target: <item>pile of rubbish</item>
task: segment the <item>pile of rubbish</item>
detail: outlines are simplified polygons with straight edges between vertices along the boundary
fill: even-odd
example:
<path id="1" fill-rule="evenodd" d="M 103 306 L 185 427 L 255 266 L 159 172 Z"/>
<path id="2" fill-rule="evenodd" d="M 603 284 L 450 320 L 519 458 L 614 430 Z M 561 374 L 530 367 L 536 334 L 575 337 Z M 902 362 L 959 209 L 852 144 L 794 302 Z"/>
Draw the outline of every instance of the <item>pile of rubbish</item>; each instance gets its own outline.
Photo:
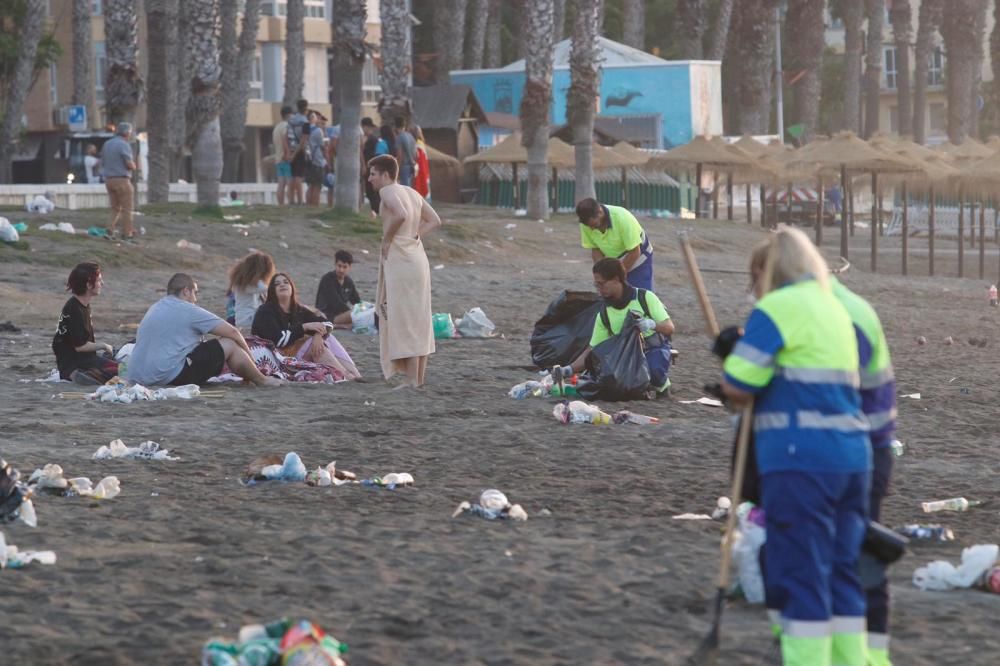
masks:
<path id="1" fill-rule="evenodd" d="M 463 338 L 490 338 L 498 335 L 496 325 L 490 320 L 482 309 L 478 307 L 474 307 L 457 320 L 453 320 L 452 315 L 448 313 L 434 313 L 432 318 L 433 322 L 434 337 L 438 339 Z"/>
<path id="2" fill-rule="evenodd" d="M 913 584 L 924 591 L 937 591 L 964 588 L 976 588 L 1000 594 L 1000 546 L 993 544 L 980 544 L 963 549 L 960 564 L 957 568 L 949 562 L 941 560 L 934 561 L 923 567 L 916 569 L 913 575 Z"/>
<path id="3" fill-rule="evenodd" d="M 267 481 L 304 482 L 308 485 L 322 487 L 339 486 L 351 483 L 394 490 L 398 487 L 414 485 L 414 477 L 408 473 L 393 473 L 359 480 L 354 472 L 337 469 L 336 460 L 309 472 L 297 452 L 289 452 L 283 456 L 276 454 L 260 456 L 249 463 L 241 476 L 241 481 L 245 486 Z"/>
<path id="4" fill-rule="evenodd" d="M 0 531 L 0 569 L 16 569 L 21 568 L 32 562 L 36 562 L 49 565 L 55 564 L 56 560 L 56 554 L 52 551 L 22 551 L 16 546 L 12 544 L 7 544 L 4 533 Z"/>
<path id="5" fill-rule="evenodd" d="M 550 371 L 543 371 L 537 380 L 527 380 L 512 387 L 508 393 L 508 397 L 519 400 L 531 397 L 553 397 L 576 396 L 579 377 L 575 374 L 565 378 L 561 382 L 557 382 Z"/>
<path id="6" fill-rule="evenodd" d="M 496 489 L 487 489 L 482 492 L 476 504 L 465 501 L 461 502 L 451 516 L 457 517 L 465 513 L 484 518 L 488 520 L 505 519 L 520 521 L 526 521 L 529 517 L 520 504 L 511 504 L 504 493 Z"/>
<path id="7" fill-rule="evenodd" d="M 631 423 L 641 425 L 656 424 L 660 422 L 658 418 L 634 413 L 628 410 L 621 410 L 611 414 L 606 413 L 596 406 L 582 401 L 573 401 L 561 400 L 553 409 L 553 416 L 560 422 L 564 424 L 588 424 L 599 425 Z"/>
<path id="8" fill-rule="evenodd" d="M 11 465 L 0 458 L 0 523 L 20 520 L 30 527 L 37 527 L 37 518 L 31 498 L 32 490 L 20 480 L 20 473 Z"/>
<path id="9" fill-rule="evenodd" d="M 220 638 L 213 638 L 203 646 L 200 666 L 348 666 L 342 656 L 349 648 L 309 620 L 290 621 L 286 617 L 266 625 L 256 624 L 242 626 L 235 642 Z"/>
<path id="10" fill-rule="evenodd" d="M 158 443 L 151 441 L 145 441 L 135 447 L 128 447 L 119 439 L 115 439 L 105 446 L 101 446 L 92 457 L 94 460 L 115 459 L 168 460 L 172 461 L 180 459 L 175 456 L 170 456 L 168 449 L 161 449 Z"/>
<path id="11" fill-rule="evenodd" d="M 199 385 L 191 384 L 173 387 L 168 387 L 151 390 L 139 384 L 128 385 L 122 382 L 99 387 L 95 392 L 87 395 L 86 399 L 108 403 L 127 404 L 138 401 L 152 401 L 174 399 L 193 399 L 201 393 Z"/>
<path id="12" fill-rule="evenodd" d="M 36 491 L 45 491 L 51 494 L 63 496 L 76 496 L 89 497 L 95 499 L 111 499 L 120 494 L 120 482 L 116 476 L 109 476 L 102 478 L 95 486 L 88 477 L 65 478 L 63 468 L 57 464 L 46 464 L 43 468 L 35 470 L 29 478 L 28 483 L 29 487 Z"/>

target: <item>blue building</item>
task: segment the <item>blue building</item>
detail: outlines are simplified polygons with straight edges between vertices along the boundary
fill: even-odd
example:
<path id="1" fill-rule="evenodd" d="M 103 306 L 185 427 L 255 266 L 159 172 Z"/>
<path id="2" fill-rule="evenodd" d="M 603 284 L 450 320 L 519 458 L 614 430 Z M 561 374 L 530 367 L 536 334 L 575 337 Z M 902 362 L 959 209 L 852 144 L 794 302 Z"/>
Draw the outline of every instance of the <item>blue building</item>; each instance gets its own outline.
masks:
<path id="1" fill-rule="evenodd" d="M 598 116 L 595 125 L 604 131 L 644 148 L 669 148 L 686 143 L 699 134 L 722 135 L 721 63 L 717 61 L 667 61 L 651 54 L 601 37 L 598 41 L 602 68 L 599 100 L 595 100 Z M 486 113 L 518 115 L 525 78 L 525 61 L 520 60 L 500 69 L 478 70 L 457 70 L 450 73 L 451 83 L 470 85 Z M 549 122 L 555 125 L 566 124 L 566 99 L 570 83 L 569 61 L 571 41 L 567 39 L 556 44 L 554 52 L 553 101 Z M 480 146 L 489 146 L 500 141 L 511 132 L 509 128 L 480 126 Z"/>

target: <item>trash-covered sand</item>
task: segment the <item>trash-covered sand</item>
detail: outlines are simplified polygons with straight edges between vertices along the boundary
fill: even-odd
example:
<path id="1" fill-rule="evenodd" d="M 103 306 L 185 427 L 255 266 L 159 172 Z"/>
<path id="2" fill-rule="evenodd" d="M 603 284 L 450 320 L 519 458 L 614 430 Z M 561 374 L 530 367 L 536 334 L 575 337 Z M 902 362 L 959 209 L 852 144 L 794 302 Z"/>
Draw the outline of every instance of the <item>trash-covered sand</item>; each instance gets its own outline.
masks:
<path id="1" fill-rule="evenodd" d="M 590 253 L 580 248 L 576 217 L 563 215 L 544 225 L 518 224 L 516 241 L 505 241 L 513 216 L 490 209 L 442 206 L 446 227 L 427 240 L 434 290 L 433 311 L 458 315 L 481 306 L 505 338 L 438 340 L 424 389 L 392 391 L 378 373 L 377 338 L 336 331 L 368 382 L 262 389 L 223 384 L 224 399 L 167 400 L 129 407 L 49 398 L 68 386 L 31 382 L 54 366 L 50 343 L 71 265 L 94 257 L 104 265 L 105 292 L 91 305 L 97 338 L 122 345 L 175 270 L 189 271 L 198 279 L 200 304 L 223 313 L 226 268 L 253 247 L 270 252 L 296 282 L 303 301 L 312 304 L 318 282 L 341 247 L 354 253 L 353 277 L 363 298 L 374 298 L 379 236 L 375 222 L 315 218 L 315 212 L 240 209 L 244 224 L 263 217 L 272 223 L 246 229 L 191 216 L 191 207 L 146 209 L 146 234 L 136 246 L 31 228 L 21 236 L 31 250 L 0 246 L 0 316 L 22 330 L 0 333 L 0 455 L 25 472 L 55 461 L 78 477 L 119 477 L 122 493 L 112 502 L 36 497 L 38 527 L 3 525 L 8 544 L 59 553 L 57 564 L 2 572 L 0 644 L 9 663 L 196 664 L 204 642 L 265 618 L 308 617 L 351 647 L 345 658 L 354 666 L 369 664 L 680 664 L 708 631 L 719 554 L 720 522 L 671 520 L 676 514 L 710 512 L 728 488 L 731 423 L 726 411 L 675 402 L 698 399 L 719 373 L 677 248 L 676 229 L 689 228 L 702 266 L 743 271 L 749 246 L 763 235 L 756 224 L 642 218 L 656 249 L 656 286 L 679 330 L 672 342 L 683 354 L 671 371 L 674 397 L 653 402 L 598 403 L 609 414 L 625 408 L 661 419 L 643 427 L 564 427 L 551 417 L 556 399 L 509 400 L 508 389 L 532 374 L 528 344 L 531 326 L 560 290 L 591 290 Z M 959 538 L 954 542 L 918 541 L 892 571 L 893 661 L 907 666 L 992 663 L 1000 650 L 994 619 L 1000 612 L 1000 596 L 977 591 L 923 592 L 912 585 L 913 570 L 933 560 L 960 561 L 962 547 L 996 542 L 999 529 L 995 384 L 1000 362 L 993 346 L 943 345 L 944 337 L 995 339 L 997 309 L 988 307 L 981 280 L 926 277 L 926 241 L 911 238 L 910 278 L 898 277 L 898 238 L 882 238 L 880 265 L 890 276 L 867 274 L 867 235 L 852 238 L 852 268 L 841 280 L 873 301 L 885 322 L 901 394 L 921 393 L 921 400 L 900 400 L 900 439 L 908 443 L 883 512 L 887 526 L 923 522 L 922 501 L 960 496 L 994 501 L 962 513 L 936 514 Z M 311 470 L 334 460 L 362 476 L 405 470 L 419 483 L 397 492 L 287 484 L 241 485 L 240 472 L 257 455 L 296 450 Z M 721 664 L 764 664 L 773 651 L 764 609 L 733 601 L 723 615 Z M 531 516 L 513 525 L 448 517 L 460 501 L 475 499 L 484 488 L 501 488 Z M 741 323 L 749 310 L 746 274 L 704 272 L 720 324 Z M 131 445 L 153 439 L 181 459 L 164 464 L 91 459 L 96 449 L 118 438 Z M 56 210 L 45 221 L 70 222 L 79 230 L 104 223 L 105 213 Z M 954 240 L 938 240 L 938 274 L 955 275 Z M 825 255 L 835 260 L 839 240 L 828 229 Z M 989 245 L 988 275 L 996 275 L 996 247 Z M 201 253 L 175 246 L 181 239 L 202 245 Z"/>

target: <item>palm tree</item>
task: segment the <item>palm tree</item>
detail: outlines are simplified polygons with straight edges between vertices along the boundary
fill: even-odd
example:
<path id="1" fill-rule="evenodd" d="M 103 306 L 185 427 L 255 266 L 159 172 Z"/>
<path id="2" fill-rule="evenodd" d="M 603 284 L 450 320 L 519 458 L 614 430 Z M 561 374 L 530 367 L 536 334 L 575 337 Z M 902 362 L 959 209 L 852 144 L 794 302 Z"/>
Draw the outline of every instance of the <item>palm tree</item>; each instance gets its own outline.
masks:
<path id="1" fill-rule="evenodd" d="M 890 12 L 890 18 L 896 51 L 896 76 L 898 107 L 898 131 L 900 135 L 906 136 L 912 134 L 912 120 L 910 78 L 911 65 L 910 56 L 910 51 L 912 39 L 912 9 L 910 0 L 894 0 Z"/>
<path id="2" fill-rule="evenodd" d="M 728 70 L 734 83 L 737 133 L 769 134 L 772 102 L 772 76 L 775 41 L 774 17 L 777 0 L 742 0 L 735 4 L 730 26 L 725 63 L 732 68 Z"/>
<path id="3" fill-rule="evenodd" d="M 703 59 L 703 36 L 705 32 L 705 0 L 677 0 L 676 17 L 677 24 L 676 31 L 679 47 L 679 59 L 684 60 L 692 60 Z"/>
<path id="4" fill-rule="evenodd" d="M 471 0 L 469 7 L 467 43 L 465 49 L 465 58 L 464 65 L 466 69 L 481 69 L 483 65 L 483 59 L 486 46 L 487 25 L 489 18 L 488 0 Z"/>
<path id="5" fill-rule="evenodd" d="M 844 25 L 845 35 L 844 94 L 844 129 L 860 134 L 861 130 L 860 112 L 863 52 L 861 28 L 864 20 L 864 0 L 840 0 L 839 12 Z"/>
<path id="6" fill-rule="evenodd" d="M 946 80 L 948 100 L 948 137 L 954 144 L 962 143 L 968 135 L 971 112 L 973 87 L 975 79 L 974 69 L 977 58 L 975 53 L 976 41 L 974 34 L 976 29 L 978 5 L 981 0 L 951 0 L 943 17 L 941 29 L 947 53 L 946 68 Z"/>
<path id="7" fill-rule="evenodd" d="M 869 138 L 879 130 L 880 95 L 882 80 L 883 47 L 882 43 L 883 35 L 885 7 L 885 0 L 867 0 L 866 8 L 867 10 L 868 28 L 865 58 L 865 111 L 863 137 Z"/>
<path id="8" fill-rule="evenodd" d="M 305 59 L 304 14 L 303 0 L 288 0 L 286 15 L 286 37 L 285 50 L 286 56 L 283 101 L 284 105 L 294 106 L 298 99 L 303 98 Z"/>
<path id="9" fill-rule="evenodd" d="M 592 153 L 595 100 L 599 94 L 599 54 L 597 46 L 597 38 L 599 34 L 598 17 L 600 0 L 575 0 L 575 11 L 570 60 L 571 83 L 567 97 L 567 119 L 572 127 L 575 150 L 575 195 L 577 201 L 589 197 L 596 197 L 592 164 Z"/>
<path id="10" fill-rule="evenodd" d="M 238 42 L 236 34 L 236 21 L 239 2 L 235 0 L 222 0 L 221 62 L 223 71 L 222 82 L 222 116 L 221 131 L 223 146 L 223 182 L 236 182 L 240 181 L 240 161 L 244 148 L 243 140 L 245 135 L 247 110 L 253 64 L 256 56 L 256 46 L 259 18 L 260 0 L 243 0 L 243 17 Z"/>
<path id="11" fill-rule="evenodd" d="M 43 34 L 46 17 L 46 0 L 25 0 L 24 14 L 20 24 L 17 54 L 9 87 L 4 93 L 4 102 L 0 119 L 0 183 L 10 183 L 12 179 L 12 157 L 18 136 L 21 131 L 22 108 L 33 83 L 36 53 Z"/>
<path id="12" fill-rule="evenodd" d="M 623 32 L 622 43 L 644 51 L 645 45 L 646 15 L 646 0 L 624 0 L 622 9 L 623 15 Z M 574 35 L 578 24 L 574 20 Z"/>
<path id="13" fill-rule="evenodd" d="M 995 20 L 994 27 L 990 37 L 990 61 L 993 74 L 992 85 L 992 102 L 991 106 L 994 107 L 993 114 L 997 113 L 996 105 L 1000 97 L 1000 20 Z M 994 18 L 1000 18 L 1000 0 L 995 0 L 994 9 Z"/>
<path id="14" fill-rule="evenodd" d="M 979 135 L 979 99 L 982 80 L 982 71 L 985 55 L 985 36 L 986 20 L 989 4 L 988 0 L 977 0 L 976 7 L 974 36 L 975 40 L 974 48 L 973 79 L 971 90 L 969 126 L 969 133 L 974 136 Z"/>
<path id="15" fill-rule="evenodd" d="M 176 90 L 177 84 L 172 57 L 177 48 L 179 0 L 160 0 L 149 5 L 146 14 L 148 41 L 148 72 L 147 127 L 149 138 L 148 162 L 149 166 L 147 200 L 152 203 L 160 203 L 169 201 L 169 187 L 171 172 L 171 133 L 172 99 L 176 104 Z"/>
<path id="16" fill-rule="evenodd" d="M 928 85 L 929 67 L 930 59 L 934 45 L 934 37 L 941 24 L 943 7 L 943 0 L 922 0 L 919 7 L 917 34 L 914 53 L 915 64 L 914 77 L 913 122 L 912 126 L 915 143 L 923 144 L 926 138 L 926 90 Z"/>
<path id="17" fill-rule="evenodd" d="M 728 36 L 732 15 L 734 0 L 719 0 L 716 17 L 710 36 L 709 44 L 705 56 L 709 60 L 722 60 L 725 53 Z"/>
<path id="18" fill-rule="evenodd" d="M 411 23 L 407 0 L 380 0 L 380 15 L 382 31 L 382 68 L 380 77 L 382 90 L 382 96 L 378 104 L 378 111 L 384 122 L 392 123 L 396 117 L 409 118 L 411 110 L 410 90 L 411 46 Z"/>
<path id="19" fill-rule="evenodd" d="M 86 106 L 88 122 L 91 127 L 100 126 L 96 113 L 94 70 L 94 55 L 91 36 L 91 0 L 73 0 L 72 26 L 73 40 L 72 46 L 73 62 L 73 83 L 72 104 Z"/>
<path id="20" fill-rule="evenodd" d="M 485 68 L 498 68 L 502 65 L 501 54 L 501 32 L 503 25 L 503 9 L 502 0 L 487 0 L 488 4 L 487 10 L 488 10 L 484 64 Z"/>
<path id="21" fill-rule="evenodd" d="M 788 36 L 789 70 L 803 72 L 794 88 L 794 105 L 796 121 L 803 126 L 803 139 L 808 142 L 815 132 L 818 121 L 821 88 L 820 71 L 824 41 L 824 0 L 789 0 L 786 17 L 786 28 Z"/>
<path id="22" fill-rule="evenodd" d="M 183 177 L 188 177 L 184 170 L 185 154 L 187 143 L 187 128 L 186 111 L 191 92 L 191 84 L 190 65 L 192 57 L 189 51 L 188 45 L 191 28 L 190 4 L 199 0 L 178 0 L 177 37 L 172 53 L 171 63 L 175 68 L 175 84 L 170 92 L 168 106 L 170 110 L 169 123 L 169 142 L 171 153 L 170 179 L 172 182 Z"/>
<path id="23" fill-rule="evenodd" d="M 335 168 L 337 176 L 334 195 L 335 207 L 357 211 L 359 207 L 361 174 L 359 157 L 361 153 L 360 128 L 362 93 L 362 71 L 369 52 L 369 46 L 365 43 L 367 10 L 367 0 L 337 0 L 331 19 L 333 27 L 333 49 L 334 67 L 340 78 L 340 117 L 341 133 L 339 137 Z"/>
<path id="24" fill-rule="evenodd" d="M 465 27 L 467 11 L 467 0 L 437 0 L 434 4 L 433 22 L 436 35 L 436 42 L 439 46 L 440 50 L 436 71 L 436 79 L 438 83 L 447 83 L 449 71 L 462 69 L 464 62 Z"/>
<path id="25" fill-rule="evenodd" d="M 191 151 L 193 175 L 197 185 L 197 201 L 200 207 L 216 209 L 219 205 L 219 192 L 223 163 L 219 116 L 221 108 L 220 81 L 222 72 L 220 64 L 220 27 L 219 0 L 195 0 L 187 4 L 189 23 L 187 42 L 190 55 L 191 78 L 190 85 L 191 92 L 186 111 L 187 143 Z"/>
<path id="26" fill-rule="evenodd" d="M 144 85 L 138 63 L 138 21 L 137 16 L 138 0 L 107 0 L 104 7 L 106 56 L 108 67 L 105 89 L 108 122 L 116 124 L 120 122 L 134 122 L 135 110 L 142 98 Z"/>
<path id="27" fill-rule="evenodd" d="M 565 28 L 567 11 L 567 0 L 554 0 L 554 23 L 553 40 L 555 44 L 561 41 L 565 38 Z"/>
<path id="28" fill-rule="evenodd" d="M 553 60 L 553 43 L 551 38 L 553 27 L 554 9 L 552 0 L 532 0 L 524 5 L 525 20 L 523 25 L 526 56 L 526 79 L 520 107 L 520 115 L 522 130 L 522 144 L 527 150 L 528 185 L 527 190 L 527 215 L 533 219 L 547 219 L 549 214 L 547 202 L 547 184 L 548 180 L 547 157 L 548 132 L 552 94 Z"/>

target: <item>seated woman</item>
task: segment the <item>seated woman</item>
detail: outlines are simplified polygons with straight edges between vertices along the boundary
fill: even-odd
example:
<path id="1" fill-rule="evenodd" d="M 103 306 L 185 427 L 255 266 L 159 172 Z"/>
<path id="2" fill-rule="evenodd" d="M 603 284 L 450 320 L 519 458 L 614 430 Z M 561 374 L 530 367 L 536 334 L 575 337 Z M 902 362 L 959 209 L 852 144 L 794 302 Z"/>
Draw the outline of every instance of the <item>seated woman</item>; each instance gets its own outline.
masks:
<path id="1" fill-rule="evenodd" d="M 102 292 L 103 280 L 99 264 L 92 262 L 79 263 L 71 272 L 65 287 L 73 294 L 63 307 L 52 344 L 60 377 L 81 384 L 96 385 L 103 384 L 118 374 L 118 363 L 113 360 L 113 347 L 109 344 L 95 342 L 90 309 L 91 300 Z"/>
<path id="2" fill-rule="evenodd" d="M 660 299 L 651 291 L 635 288 L 627 283 L 624 266 L 620 260 L 615 258 L 603 258 L 593 265 L 594 285 L 606 303 L 603 313 L 607 315 L 606 319 L 601 315 L 596 318 L 589 346 L 571 365 L 573 372 L 583 372 L 591 349 L 611 337 L 620 333 L 628 313 L 633 312 L 641 318 L 638 326 L 643 336 L 645 356 L 649 369 L 652 387 L 661 394 L 671 386 L 668 376 L 671 357 L 668 337 L 674 333 L 674 325 Z"/>
<path id="3" fill-rule="evenodd" d="M 257 310 L 252 323 L 252 334 L 271 341 L 283 355 L 330 366 L 342 371 L 347 378 L 352 380 L 360 378 L 360 374 L 347 352 L 331 333 L 333 326 L 325 317 L 302 305 L 297 301 L 295 285 L 287 274 L 278 272 L 272 277 L 268 287 L 266 300 Z"/>
<path id="4" fill-rule="evenodd" d="M 245 334 L 251 329 L 256 311 L 263 302 L 267 291 L 268 285 L 275 273 L 275 265 L 271 256 L 261 252 L 252 252 L 231 267 L 229 274 L 229 288 L 235 300 L 234 315 L 234 325 Z"/>

